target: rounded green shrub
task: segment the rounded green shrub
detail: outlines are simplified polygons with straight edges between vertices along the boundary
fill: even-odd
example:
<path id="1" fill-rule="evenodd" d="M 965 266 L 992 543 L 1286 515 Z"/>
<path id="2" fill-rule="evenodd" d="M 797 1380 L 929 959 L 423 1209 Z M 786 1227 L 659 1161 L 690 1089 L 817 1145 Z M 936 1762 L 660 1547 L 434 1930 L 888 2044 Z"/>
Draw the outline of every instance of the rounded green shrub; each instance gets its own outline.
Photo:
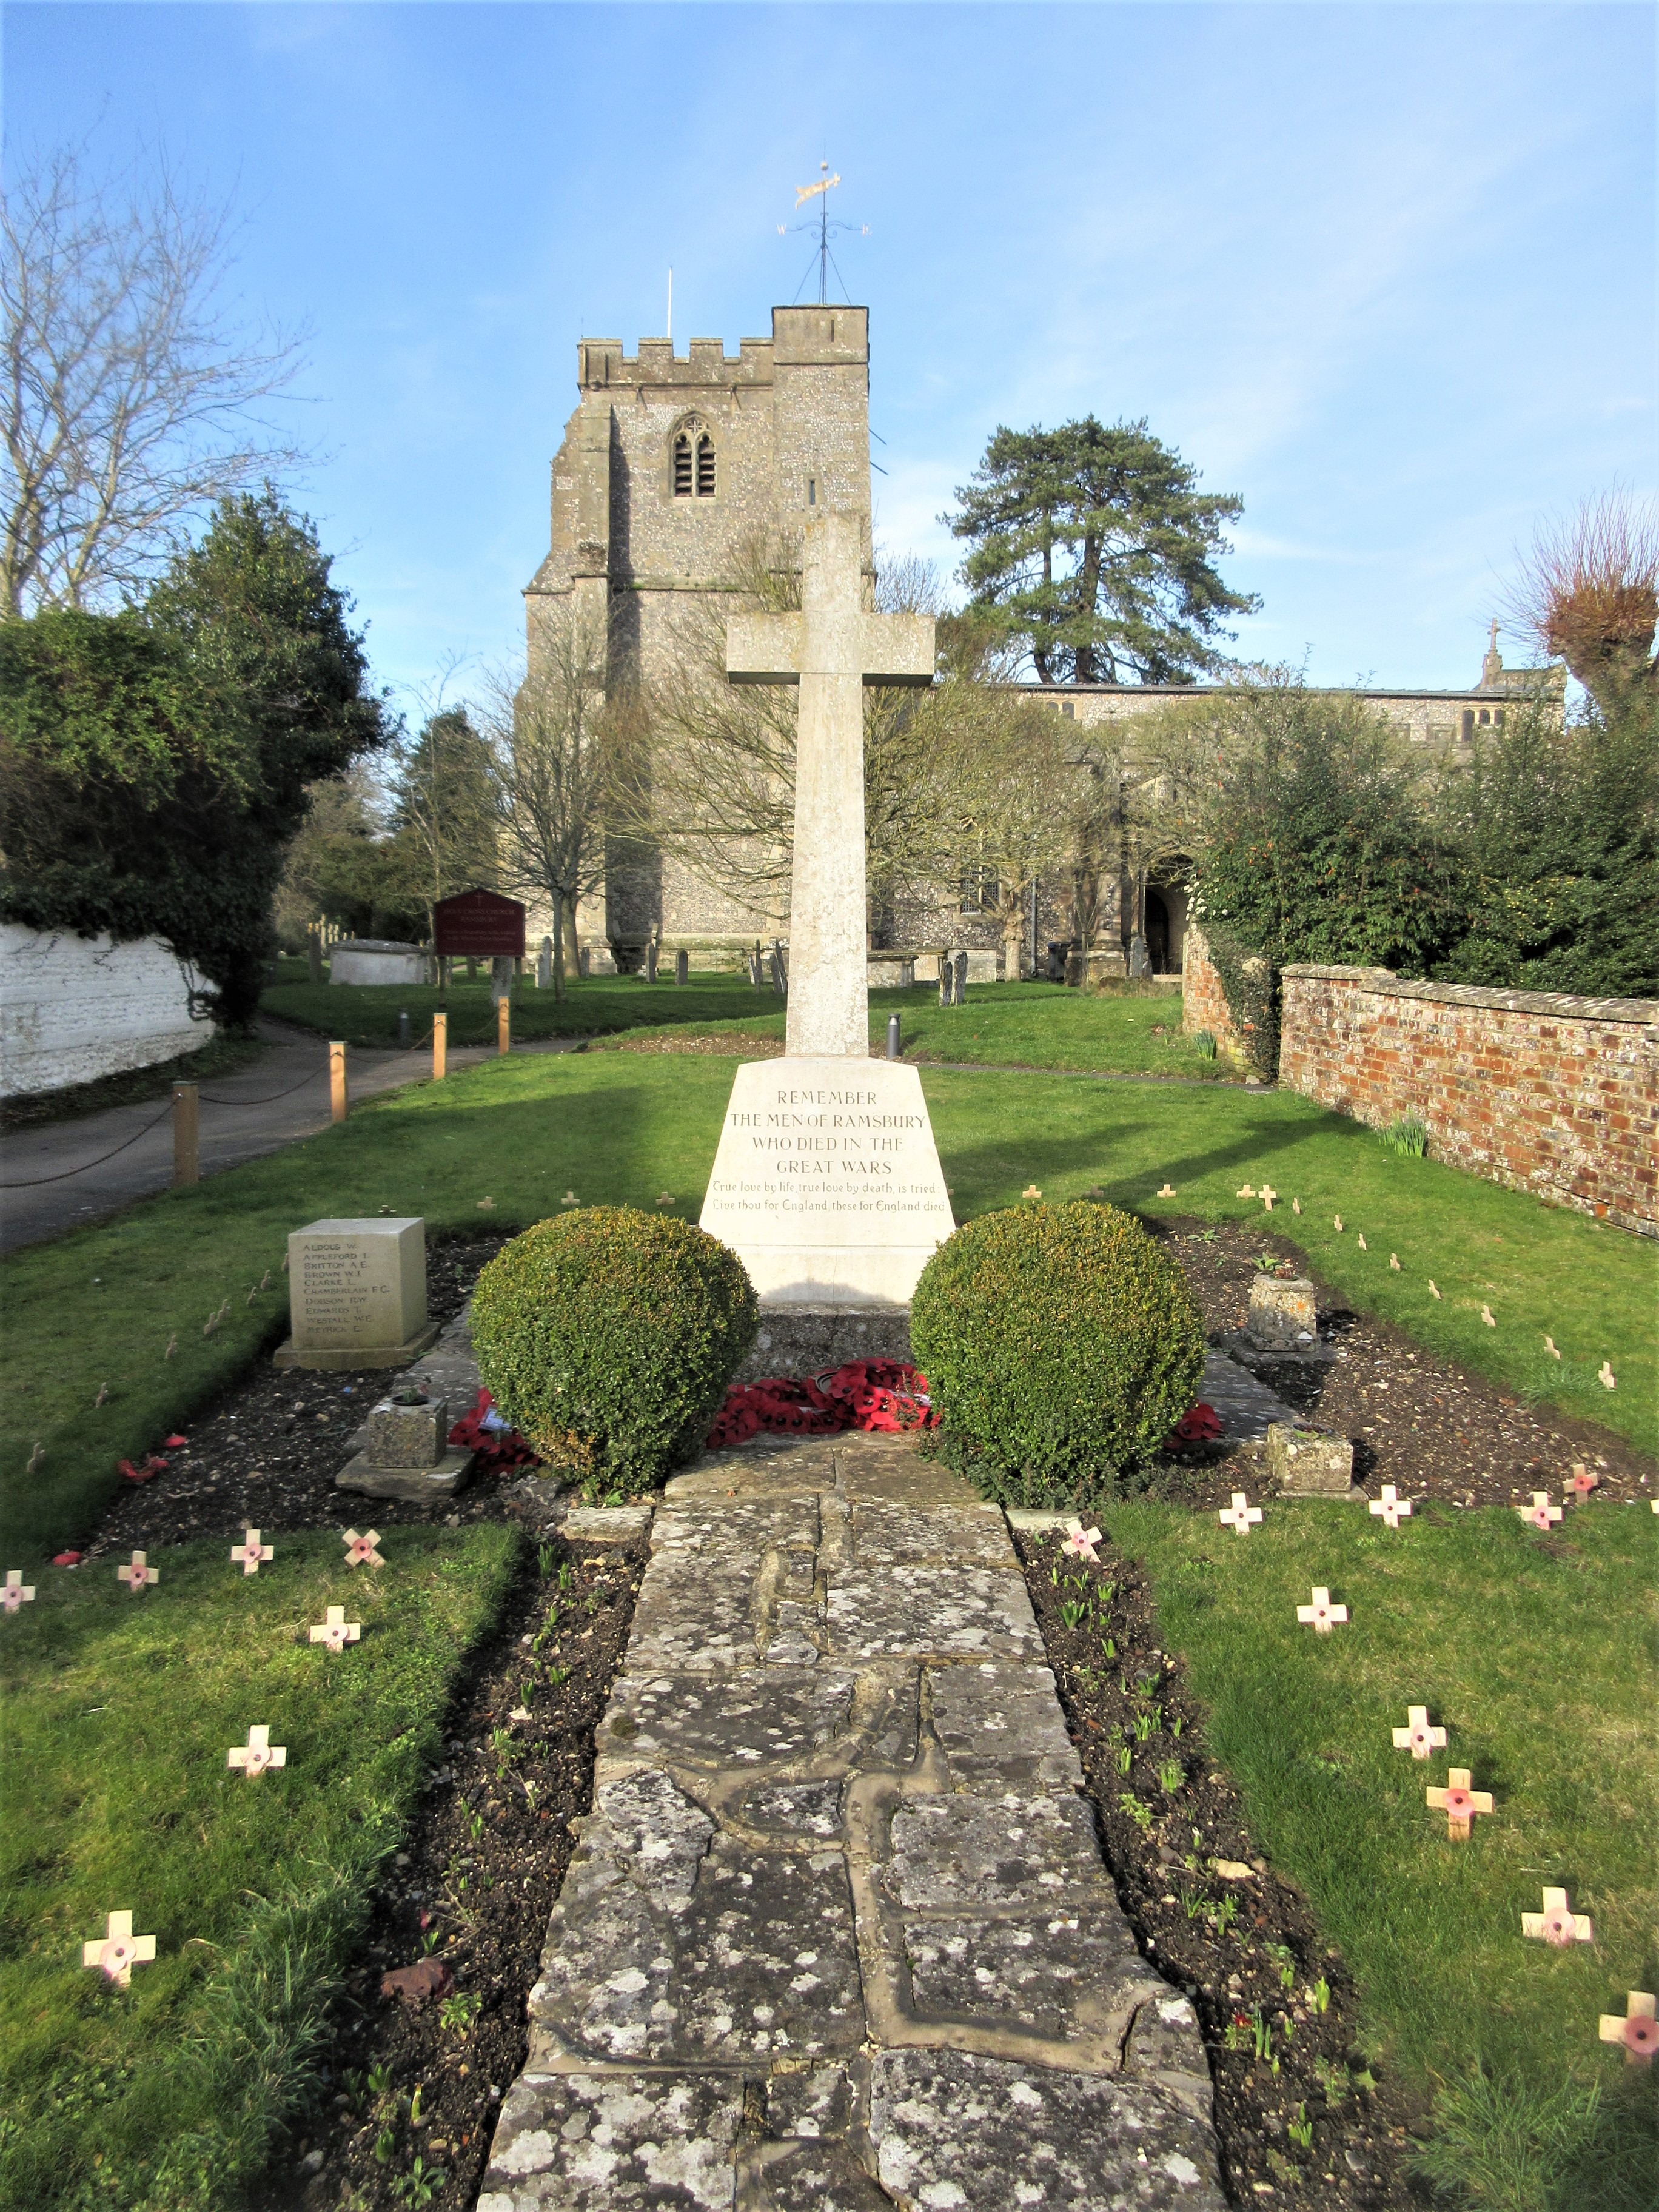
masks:
<path id="1" fill-rule="evenodd" d="M 511 1241 L 478 1275 L 471 1325 L 480 1376 L 499 1408 L 548 1463 L 571 1471 L 592 1496 L 633 1495 L 651 1488 L 700 1449 L 732 1377 L 755 1340 L 759 1323 L 756 1294 L 740 1260 L 720 1242 L 678 1218 L 623 1208 L 591 1207 L 545 1220 Z"/>
<path id="2" fill-rule="evenodd" d="M 1079 1200 L 1055 1206 L 1033 1204 L 988 1214 L 963 1225 L 935 1253 L 912 1297 L 911 1345 L 942 1421 L 942 1444 L 987 1494 L 1005 1504 L 1055 1508 L 1120 1492 L 1156 1451 L 1197 1395 L 1206 1349 L 1200 1314 L 1184 1275 L 1131 1216 L 1108 1206 Z"/>

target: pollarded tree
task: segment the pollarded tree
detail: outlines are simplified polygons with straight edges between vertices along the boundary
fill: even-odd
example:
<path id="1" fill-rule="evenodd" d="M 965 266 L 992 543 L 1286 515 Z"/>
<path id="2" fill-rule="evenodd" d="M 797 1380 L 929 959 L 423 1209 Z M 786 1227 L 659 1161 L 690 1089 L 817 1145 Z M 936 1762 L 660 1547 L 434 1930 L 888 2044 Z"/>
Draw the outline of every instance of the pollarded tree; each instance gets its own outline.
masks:
<path id="1" fill-rule="evenodd" d="M 1218 641 L 1232 640 L 1226 619 L 1257 609 L 1259 599 L 1229 589 L 1214 564 L 1231 550 L 1223 531 L 1243 507 L 1236 495 L 1200 493 L 1198 471 L 1151 433 L 1145 420 L 1104 428 L 1092 415 L 1051 430 L 998 428 L 971 483 L 958 490 L 959 512 L 942 519 L 970 546 L 961 572 L 976 608 L 994 616 L 1003 636 L 1020 645 L 1042 682 L 1182 683 L 1228 666 Z"/>
<path id="2" fill-rule="evenodd" d="M 1659 512 L 1650 504 L 1643 507 L 1618 490 L 1584 501 L 1567 521 L 1540 526 L 1511 595 L 1510 611 L 1519 627 L 1552 657 L 1564 659 L 1605 715 L 1615 720 L 1659 694 L 1659 659 L 1653 654 L 1656 623 L 1659 621 Z"/>

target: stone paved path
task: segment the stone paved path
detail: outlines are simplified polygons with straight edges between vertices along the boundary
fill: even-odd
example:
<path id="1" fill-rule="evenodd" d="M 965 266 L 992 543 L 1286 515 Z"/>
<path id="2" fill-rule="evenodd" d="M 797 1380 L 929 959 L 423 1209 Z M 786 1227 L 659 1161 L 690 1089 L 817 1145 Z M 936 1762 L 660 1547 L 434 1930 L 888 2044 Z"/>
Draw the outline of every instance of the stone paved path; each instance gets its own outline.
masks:
<path id="1" fill-rule="evenodd" d="M 553 1916 L 531 2006 L 529 2061 L 504 2102 L 477 2212 L 629 2212 L 641 2206 L 771 2212 L 1182 2207 L 1220 2212 L 1210 2083 L 1193 2008 L 1139 1954 L 1099 1853 L 1091 1810 L 1003 1516 L 896 1438 L 855 1436 L 745 1446 L 673 1480 L 658 1513 L 627 1657 L 599 1734 L 594 1801 Z"/>

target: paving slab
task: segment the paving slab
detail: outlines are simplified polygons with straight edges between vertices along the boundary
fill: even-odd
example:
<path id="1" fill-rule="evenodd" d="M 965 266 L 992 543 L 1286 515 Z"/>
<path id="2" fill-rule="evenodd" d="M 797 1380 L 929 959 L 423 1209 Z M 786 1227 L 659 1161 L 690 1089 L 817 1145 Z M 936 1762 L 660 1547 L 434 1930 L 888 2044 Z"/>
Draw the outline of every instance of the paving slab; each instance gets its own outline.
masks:
<path id="1" fill-rule="evenodd" d="M 675 1479 L 657 1510 L 627 1658 L 597 1734 L 595 1792 L 552 1917 L 529 2013 L 530 2058 L 501 2109 L 478 2212 L 682 2206 L 745 2212 L 880 2212 L 880 2208 L 1222 2207 L 1208 2076 L 1194 2009 L 1139 1951 L 1117 1901 L 1005 1520 L 902 1438 L 850 1435 L 724 1452 Z"/>

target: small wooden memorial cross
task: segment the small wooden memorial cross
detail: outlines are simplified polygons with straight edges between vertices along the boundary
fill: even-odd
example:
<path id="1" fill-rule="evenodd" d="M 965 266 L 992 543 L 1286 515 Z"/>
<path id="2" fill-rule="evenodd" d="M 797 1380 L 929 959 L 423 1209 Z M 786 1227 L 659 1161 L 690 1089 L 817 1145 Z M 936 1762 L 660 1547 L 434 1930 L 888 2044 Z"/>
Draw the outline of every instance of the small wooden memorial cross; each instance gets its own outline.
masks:
<path id="1" fill-rule="evenodd" d="M 147 1586 L 159 1582 L 159 1570 L 148 1566 L 144 1551 L 134 1550 L 130 1563 L 117 1568 L 118 1578 L 126 1583 L 131 1591 L 136 1595 L 141 1594 Z"/>
<path id="2" fill-rule="evenodd" d="M 249 1779 L 254 1779 L 269 1769 L 283 1769 L 286 1763 L 286 1747 L 270 1745 L 268 1725 L 251 1726 L 246 1745 L 233 1747 L 227 1752 L 228 1766 L 242 1770 Z"/>
<path id="3" fill-rule="evenodd" d="M 1249 1506 L 1246 1492 L 1232 1492 L 1231 1508 L 1218 1510 L 1218 1519 L 1224 1525 L 1231 1525 L 1240 1537 L 1247 1535 L 1252 1524 L 1260 1524 L 1263 1518 L 1261 1508 Z"/>
<path id="4" fill-rule="evenodd" d="M 1627 2064 L 1650 2064 L 1659 2045 L 1659 2021 L 1656 2020 L 1656 1997 L 1651 1992 L 1628 1991 L 1626 2016 L 1600 2015 L 1598 2027 L 1600 2040 L 1624 2045 Z"/>
<path id="5" fill-rule="evenodd" d="M 786 1051 L 789 1057 L 868 1058 L 863 692 L 866 686 L 929 687 L 935 677 L 934 625 L 931 617 L 878 614 L 867 604 L 864 572 L 866 525 L 860 514 L 825 510 L 809 515 L 804 531 L 801 608 L 796 614 L 732 616 L 726 624 L 726 670 L 731 683 L 799 686 Z"/>
<path id="6" fill-rule="evenodd" d="M 1559 1522 L 1562 1517 L 1562 1508 L 1550 1504 L 1547 1492 L 1533 1492 L 1531 1506 L 1517 1506 L 1514 1509 L 1522 1518 L 1534 1527 L 1547 1532 L 1553 1523 Z"/>
<path id="7" fill-rule="evenodd" d="M 1381 1518 L 1384 1526 L 1391 1529 L 1397 1528 L 1401 1518 L 1410 1516 L 1413 1510 L 1410 1502 L 1399 1500 L 1395 1485 L 1385 1485 L 1378 1499 L 1370 1502 L 1368 1509 L 1370 1515 Z"/>
<path id="8" fill-rule="evenodd" d="M 346 1547 L 344 1565 L 354 1568 L 364 1563 L 378 1567 L 385 1564 L 383 1556 L 376 1548 L 380 1540 L 380 1532 L 371 1529 L 361 1534 L 353 1528 L 348 1528 L 342 1535 Z"/>
<path id="9" fill-rule="evenodd" d="M 1393 1743 L 1395 1748 L 1409 1748 L 1414 1760 L 1428 1760 L 1432 1749 L 1444 1747 L 1448 1738 L 1444 1726 L 1430 1726 L 1426 1706 L 1412 1705 L 1408 1707 L 1407 1723 L 1405 1727 L 1395 1726 L 1392 1730 Z"/>
<path id="10" fill-rule="evenodd" d="M 1593 1926 L 1589 1917 L 1576 1914 L 1571 1910 L 1565 1888 L 1545 1887 L 1542 1892 L 1543 1910 L 1537 1913 L 1523 1913 L 1521 1919 L 1524 1937 L 1540 1939 L 1559 1948 L 1569 1948 L 1573 1943 L 1593 1942 Z"/>
<path id="11" fill-rule="evenodd" d="M 1332 1605 L 1328 1588 L 1314 1585 L 1311 1593 L 1312 1603 L 1297 1607 L 1298 1623 L 1312 1626 L 1318 1634 L 1328 1633 L 1334 1624 L 1346 1624 L 1348 1617 L 1346 1605 Z"/>
<path id="12" fill-rule="evenodd" d="M 1266 1210 L 1271 1212 L 1276 1198 L 1279 1195 L 1267 1184 L 1264 1183 L 1261 1188 L 1259 1194 L 1262 1200 Z"/>
<path id="13" fill-rule="evenodd" d="M 1601 1477 L 1581 1464 L 1574 1464 L 1571 1469 L 1570 1485 L 1575 1501 L 1579 1504 L 1586 1503 L 1594 1489 L 1599 1486 Z"/>
<path id="14" fill-rule="evenodd" d="M 339 1655 L 348 1644 L 354 1644 L 361 1639 L 361 1624 L 345 1622 L 343 1606 L 330 1606 L 326 1610 L 325 1623 L 312 1626 L 308 1631 L 311 1643 L 325 1644 L 331 1652 Z"/>
<path id="15" fill-rule="evenodd" d="M 1176 1194 L 1176 1188 L 1166 1181 L 1155 1195 L 1160 1199 L 1174 1198 Z"/>
<path id="16" fill-rule="evenodd" d="M 21 1571 L 8 1571 L 5 1576 L 3 1589 L 0 1589 L 0 1608 L 8 1613 L 16 1613 L 24 1603 L 33 1601 L 35 1595 L 34 1586 L 21 1584 Z"/>
<path id="17" fill-rule="evenodd" d="M 274 1547 L 261 1541 L 262 1533 L 258 1528 L 246 1528 L 244 1542 L 240 1546 L 232 1547 L 229 1556 L 232 1563 L 241 1563 L 245 1577 L 257 1575 L 261 1564 L 270 1561 L 274 1557 Z"/>
<path id="18" fill-rule="evenodd" d="M 133 1936 L 131 1911 L 111 1911 L 106 1917 L 106 1937 L 82 1942 L 82 1967 L 100 1969 L 112 1984 L 129 1987 L 133 1966 L 155 1961 L 157 1941 L 154 1936 Z"/>
<path id="19" fill-rule="evenodd" d="M 1079 1523 L 1074 1524 L 1061 1549 L 1067 1554 L 1097 1564 L 1097 1547 L 1103 1534 L 1097 1527 L 1084 1530 Z"/>
<path id="20" fill-rule="evenodd" d="M 1449 1768 L 1446 1788 L 1429 1787 L 1425 1795 L 1428 1807 L 1446 1811 L 1449 1839 L 1455 1842 L 1468 1841 L 1471 1836 L 1473 1819 L 1476 1814 L 1490 1814 L 1494 1808 L 1491 1794 L 1471 1789 L 1472 1775 L 1471 1770 Z"/>

